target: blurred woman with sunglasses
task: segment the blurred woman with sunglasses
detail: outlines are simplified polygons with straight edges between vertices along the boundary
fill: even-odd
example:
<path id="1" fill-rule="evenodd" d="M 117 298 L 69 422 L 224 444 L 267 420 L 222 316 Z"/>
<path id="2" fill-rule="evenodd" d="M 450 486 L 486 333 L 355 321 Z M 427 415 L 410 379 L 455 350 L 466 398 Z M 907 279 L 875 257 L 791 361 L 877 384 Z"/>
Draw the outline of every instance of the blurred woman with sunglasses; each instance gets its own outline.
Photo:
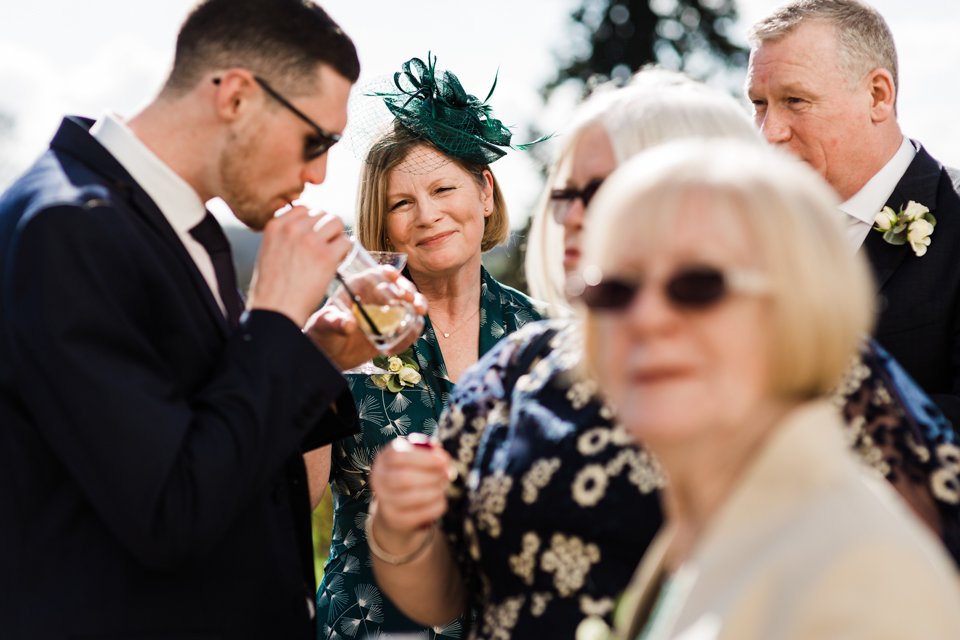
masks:
<path id="1" fill-rule="evenodd" d="M 731 143 L 686 142 L 657 148 L 620 168 L 597 194 L 583 246 L 585 338 L 588 365 L 617 411 L 618 418 L 631 437 L 654 453 L 669 479 L 661 494 L 666 523 L 645 556 L 620 617 L 623 638 L 711 637 L 744 640 L 774 638 L 960 638 L 960 591 L 951 561 L 933 536 L 887 485 L 859 463 L 846 444 L 840 414 L 829 399 L 872 322 L 873 292 L 865 262 L 848 251 L 837 218 L 835 196 L 810 169 L 770 149 Z"/>
<path id="2" fill-rule="evenodd" d="M 611 617 L 615 601 L 662 521 L 656 493 L 662 477 L 651 457 L 614 426 L 611 409 L 602 402 L 595 384 L 577 374 L 582 352 L 577 327 L 567 319 L 529 326 L 506 338 L 462 378 L 438 430 L 445 449 L 420 449 L 400 443 L 381 452 L 371 477 L 378 507 L 369 523 L 379 549 L 374 549 L 374 566 L 382 588 L 413 618 L 432 624 L 466 610 L 478 614 L 470 637 L 572 638 L 579 622 L 589 615 Z M 658 71 L 641 74 L 639 85 L 598 93 L 580 108 L 572 131 L 563 136 L 563 147 L 549 181 L 550 187 L 534 226 L 554 217 L 564 220 L 572 232 L 553 243 L 553 256 L 566 245 L 565 267 L 576 269 L 583 208 L 597 184 L 627 158 L 660 141 L 687 136 L 734 136 L 761 143 L 744 110 L 733 99 L 673 74 Z M 445 510 L 446 465 L 450 458 L 457 472 L 439 532 L 433 523 Z"/>

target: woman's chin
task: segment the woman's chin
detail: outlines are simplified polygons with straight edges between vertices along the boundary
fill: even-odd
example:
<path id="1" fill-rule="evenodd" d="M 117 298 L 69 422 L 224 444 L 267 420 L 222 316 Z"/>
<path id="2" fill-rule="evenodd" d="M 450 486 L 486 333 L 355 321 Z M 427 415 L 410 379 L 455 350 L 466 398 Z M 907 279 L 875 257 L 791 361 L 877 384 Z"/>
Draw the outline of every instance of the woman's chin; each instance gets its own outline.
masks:
<path id="1" fill-rule="evenodd" d="M 646 397 L 626 400 L 617 411 L 618 420 L 637 443 L 651 442 L 666 443 L 683 440 L 688 437 L 693 430 L 707 422 L 707 416 L 703 415 L 703 398 L 691 398 L 687 396 L 671 398 L 657 397 L 653 394 L 645 394 Z"/>
<path id="2" fill-rule="evenodd" d="M 472 265 L 474 257 L 479 260 L 479 251 L 472 255 L 464 255 L 463 252 L 444 251 L 442 252 L 433 252 L 425 256 L 421 256 L 419 260 L 408 259 L 411 269 L 429 275 L 441 275 L 455 273 Z"/>

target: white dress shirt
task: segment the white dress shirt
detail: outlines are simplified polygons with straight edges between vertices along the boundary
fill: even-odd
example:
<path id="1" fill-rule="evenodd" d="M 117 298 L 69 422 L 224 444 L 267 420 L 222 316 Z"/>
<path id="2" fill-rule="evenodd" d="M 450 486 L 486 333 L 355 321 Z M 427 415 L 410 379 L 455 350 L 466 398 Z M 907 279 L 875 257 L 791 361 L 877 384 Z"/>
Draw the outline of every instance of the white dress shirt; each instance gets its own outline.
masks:
<path id="1" fill-rule="evenodd" d="M 846 231 L 847 238 L 854 250 L 859 250 L 873 227 L 875 218 L 884 206 L 898 183 L 915 157 L 917 151 L 909 139 L 904 137 L 899 149 L 883 168 L 874 175 L 856 194 L 840 205 L 840 210 L 848 215 Z"/>
<path id="2" fill-rule="evenodd" d="M 151 151 L 126 125 L 117 114 L 105 113 L 91 128 L 90 133 L 123 167 L 149 196 L 163 214 L 187 250 L 207 284 L 221 309 L 225 313 L 225 307 L 221 299 L 214 267 L 207 251 L 190 233 L 191 229 L 202 221 L 206 213 L 204 204 L 194 189 Z"/>

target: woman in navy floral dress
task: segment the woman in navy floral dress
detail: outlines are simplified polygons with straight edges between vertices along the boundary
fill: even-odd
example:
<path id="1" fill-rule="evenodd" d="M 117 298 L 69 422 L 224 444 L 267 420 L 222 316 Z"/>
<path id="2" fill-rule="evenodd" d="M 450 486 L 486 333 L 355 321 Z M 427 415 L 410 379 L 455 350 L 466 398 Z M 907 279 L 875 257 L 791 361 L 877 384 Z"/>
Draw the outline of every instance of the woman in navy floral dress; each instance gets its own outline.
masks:
<path id="1" fill-rule="evenodd" d="M 662 520 L 656 491 L 662 482 L 655 461 L 617 428 L 594 383 L 577 373 L 582 354 L 577 325 L 567 319 L 533 324 L 503 340 L 462 378 L 439 427 L 441 442 L 458 473 L 448 489 L 449 506 L 441 521 L 442 536 L 429 537 L 414 527 L 400 535 L 379 516 L 370 523 L 384 552 L 414 548 L 418 553 L 399 567 L 375 558 L 377 574 L 386 578 L 384 588 L 401 595 L 404 609 L 424 620 L 439 619 L 467 609 L 474 618 L 470 638 L 539 637 L 572 638 L 580 621 L 591 615 L 611 619 L 613 607 Z M 527 276 L 537 297 L 560 302 L 566 273 L 576 274 L 586 204 L 598 184 L 621 162 L 646 147 L 671 138 L 730 136 L 759 142 L 753 127 L 736 103 L 671 73 L 642 71 L 631 87 L 597 95 L 584 104 L 549 181 L 551 202 L 536 216 L 528 248 Z M 956 540 L 958 466 L 953 432 L 935 408 L 897 366 L 870 345 L 838 394 L 855 448 L 888 476 L 914 506 L 928 504 L 928 519 L 945 541 Z M 427 455 L 421 451 L 385 455 L 376 476 L 380 506 L 395 522 L 428 523 L 430 509 L 390 508 L 403 498 L 392 484 L 406 473 L 402 459 Z M 445 553 L 454 563 L 437 562 Z M 441 471 L 444 457 L 434 456 Z"/>
<path id="2" fill-rule="evenodd" d="M 624 589 L 644 549 L 662 524 L 657 490 L 663 481 L 655 461 L 617 428 L 594 383 L 578 374 L 582 351 L 577 323 L 559 319 L 531 325 L 504 339 L 461 379 L 439 426 L 439 438 L 457 470 L 441 526 L 454 559 L 461 590 L 444 590 L 463 600 L 449 610 L 436 612 L 436 620 L 465 609 L 473 615 L 471 637 L 489 638 L 526 637 L 572 638 L 578 623 L 587 616 L 611 617 L 618 594 Z M 591 183 L 605 178 L 623 160 L 662 138 L 686 136 L 737 136 L 759 141 L 754 128 L 735 101 L 675 75 L 658 73 L 645 75 L 653 86 L 626 88 L 598 95 L 583 105 L 548 183 L 554 186 L 533 227 L 555 216 L 565 233 L 551 238 L 547 249 L 553 257 L 564 246 L 563 268 L 575 273 L 585 201 L 592 195 Z M 417 594 L 416 583 L 402 589 L 430 610 L 441 598 Z M 413 582 L 427 583 L 415 566 L 423 560 L 416 558 L 407 565 Z M 379 518 L 373 522 L 380 546 L 392 551 L 381 531 Z M 535 282 L 544 272 L 528 263 L 527 278 Z M 563 305 L 566 301 L 559 294 L 552 301 Z M 377 494 L 384 504 L 390 498 Z"/>

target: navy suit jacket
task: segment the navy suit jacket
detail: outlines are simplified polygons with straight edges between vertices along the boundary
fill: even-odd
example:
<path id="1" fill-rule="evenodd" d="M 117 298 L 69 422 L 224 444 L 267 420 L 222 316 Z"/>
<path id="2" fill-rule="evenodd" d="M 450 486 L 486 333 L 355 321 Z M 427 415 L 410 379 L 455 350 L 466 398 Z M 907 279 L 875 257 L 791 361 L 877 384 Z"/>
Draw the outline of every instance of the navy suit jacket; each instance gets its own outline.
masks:
<path id="1" fill-rule="evenodd" d="M 937 220 L 927 253 L 921 257 L 916 256 L 908 244 L 898 246 L 887 243 L 879 232 L 870 231 L 863 247 L 872 267 L 879 291 L 879 315 L 875 338 L 906 370 L 940 407 L 956 429 L 960 422 L 960 194 L 960 174 L 944 167 L 921 147 L 886 204 L 897 211 L 912 200 L 928 207 Z"/>
<path id="2" fill-rule="evenodd" d="M 307 490 L 301 452 L 356 431 L 355 413 L 342 375 L 287 317 L 268 311 L 250 311 L 236 330 L 230 329 L 196 266 L 161 212 L 116 160 L 88 134 L 90 121 L 66 118 L 45 155 L 0 198 L 0 634 L 4 638 L 315 638 L 311 612 L 315 592 Z"/>

